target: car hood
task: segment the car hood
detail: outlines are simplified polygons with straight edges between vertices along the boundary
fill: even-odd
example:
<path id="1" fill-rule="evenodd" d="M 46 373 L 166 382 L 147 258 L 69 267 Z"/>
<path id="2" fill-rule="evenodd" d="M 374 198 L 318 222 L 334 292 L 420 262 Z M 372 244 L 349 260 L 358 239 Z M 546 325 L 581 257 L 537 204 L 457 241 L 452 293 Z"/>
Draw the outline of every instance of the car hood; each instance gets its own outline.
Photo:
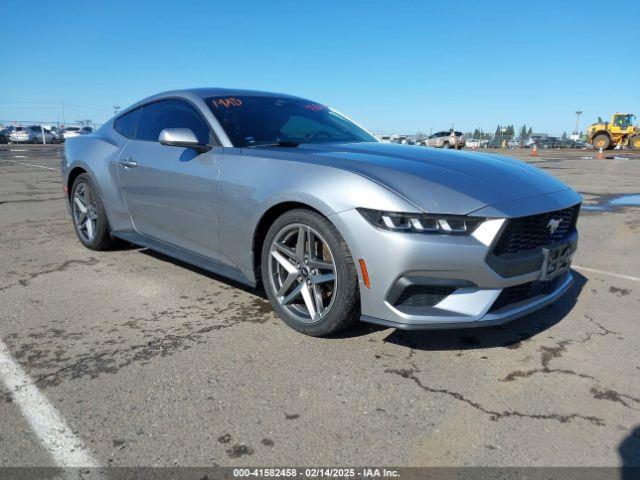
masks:
<path id="1" fill-rule="evenodd" d="M 457 214 L 467 214 L 487 206 L 571 189 L 568 186 L 541 170 L 511 158 L 477 153 L 435 149 L 415 146 L 370 142 L 366 143 L 332 144 L 303 144 L 294 149 L 287 149 L 293 156 L 302 161 L 331 166 L 359 174 L 385 186 L 426 212 Z M 273 155 L 275 150 L 283 152 L 282 148 L 275 147 L 268 152 Z"/>

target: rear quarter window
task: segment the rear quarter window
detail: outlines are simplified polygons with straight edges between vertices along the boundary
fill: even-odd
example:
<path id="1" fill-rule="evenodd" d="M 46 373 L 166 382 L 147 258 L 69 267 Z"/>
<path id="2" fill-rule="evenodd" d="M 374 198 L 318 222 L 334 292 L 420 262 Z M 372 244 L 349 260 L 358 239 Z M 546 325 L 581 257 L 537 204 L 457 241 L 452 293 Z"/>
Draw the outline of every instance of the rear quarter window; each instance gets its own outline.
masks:
<path id="1" fill-rule="evenodd" d="M 119 133 L 128 138 L 134 138 L 136 133 L 138 122 L 140 116 L 141 108 L 138 108 L 117 118 L 114 122 L 114 129 Z"/>

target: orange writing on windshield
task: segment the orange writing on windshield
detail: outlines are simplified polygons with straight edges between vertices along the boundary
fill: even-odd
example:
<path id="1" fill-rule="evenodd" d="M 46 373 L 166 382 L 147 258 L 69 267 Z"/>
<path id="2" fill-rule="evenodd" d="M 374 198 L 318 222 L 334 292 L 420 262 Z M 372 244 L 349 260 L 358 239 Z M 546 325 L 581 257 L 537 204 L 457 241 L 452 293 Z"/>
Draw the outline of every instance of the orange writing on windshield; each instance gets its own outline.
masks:
<path id="1" fill-rule="evenodd" d="M 316 104 L 309 104 L 304 106 L 305 109 L 317 112 L 326 109 L 326 107 L 322 105 Z"/>
<path id="2" fill-rule="evenodd" d="M 223 107 L 226 108 L 234 107 L 238 107 L 242 106 L 242 102 L 240 99 L 233 97 L 227 97 L 229 98 L 217 99 L 213 101 L 213 105 L 217 108 Z"/>

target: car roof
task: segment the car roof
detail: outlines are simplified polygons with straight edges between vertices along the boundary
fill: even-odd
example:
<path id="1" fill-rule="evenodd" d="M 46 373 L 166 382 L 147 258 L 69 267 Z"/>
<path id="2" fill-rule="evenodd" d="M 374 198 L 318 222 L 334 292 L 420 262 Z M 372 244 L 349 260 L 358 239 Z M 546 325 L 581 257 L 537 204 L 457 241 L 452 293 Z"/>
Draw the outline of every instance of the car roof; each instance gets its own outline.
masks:
<path id="1" fill-rule="evenodd" d="M 218 96 L 262 96 L 284 98 L 298 99 L 302 98 L 286 94 L 263 91 L 255 90 L 225 88 L 192 88 L 190 89 L 184 89 L 167 91 L 159 93 L 143 99 L 137 102 L 126 109 L 128 111 L 134 108 L 147 103 L 165 98 L 182 97 L 189 99 L 197 98 L 201 99 Z"/>
<path id="2" fill-rule="evenodd" d="M 286 94 L 256 90 L 240 89 L 218 88 L 195 88 L 193 89 L 184 90 L 184 91 L 196 94 L 204 98 L 214 96 L 257 96 L 280 97 L 300 98 L 298 97 Z"/>

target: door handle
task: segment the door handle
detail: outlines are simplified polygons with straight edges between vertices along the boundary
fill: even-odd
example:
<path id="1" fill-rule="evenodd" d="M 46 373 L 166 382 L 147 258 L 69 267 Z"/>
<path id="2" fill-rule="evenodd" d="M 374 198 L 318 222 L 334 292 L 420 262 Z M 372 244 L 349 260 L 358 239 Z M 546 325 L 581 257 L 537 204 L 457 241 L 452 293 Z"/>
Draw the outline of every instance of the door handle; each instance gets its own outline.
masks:
<path id="1" fill-rule="evenodd" d="M 118 161 L 119 165 L 125 168 L 132 168 L 137 166 L 137 162 L 135 161 L 131 158 L 126 158 L 128 159 L 121 159 Z"/>

